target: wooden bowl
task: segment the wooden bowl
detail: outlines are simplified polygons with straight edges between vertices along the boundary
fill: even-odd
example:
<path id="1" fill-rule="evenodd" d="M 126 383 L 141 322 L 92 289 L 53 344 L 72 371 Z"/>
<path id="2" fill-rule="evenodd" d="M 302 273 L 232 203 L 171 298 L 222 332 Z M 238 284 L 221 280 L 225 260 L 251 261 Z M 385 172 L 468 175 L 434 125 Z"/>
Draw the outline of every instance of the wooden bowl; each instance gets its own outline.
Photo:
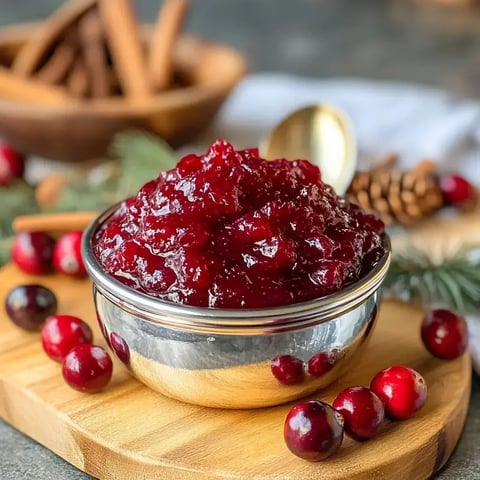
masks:
<path id="1" fill-rule="evenodd" d="M 193 139 L 207 127 L 232 89 L 246 72 L 246 61 L 238 52 L 225 46 L 186 35 L 179 37 L 174 53 L 174 63 L 176 75 L 182 78 L 184 85 L 156 95 L 144 104 L 134 105 L 122 97 L 113 97 L 106 99 L 80 102 L 67 106 L 24 103 L 0 97 L 0 136 L 16 148 L 25 153 L 67 162 L 78 162 L 108 156 L 108 150 L 112 137 L 119 131 L 133 128 L 147 130 L 160 136 L 173 147 L 177 147 Z M 33 24 L 21 24 L 0 30 L 0 64 L 9 65 L 17 52 L 37 25 Z M 143 36 L 147 40 L 152 29 L 148 26 L 144 26 Z"/>

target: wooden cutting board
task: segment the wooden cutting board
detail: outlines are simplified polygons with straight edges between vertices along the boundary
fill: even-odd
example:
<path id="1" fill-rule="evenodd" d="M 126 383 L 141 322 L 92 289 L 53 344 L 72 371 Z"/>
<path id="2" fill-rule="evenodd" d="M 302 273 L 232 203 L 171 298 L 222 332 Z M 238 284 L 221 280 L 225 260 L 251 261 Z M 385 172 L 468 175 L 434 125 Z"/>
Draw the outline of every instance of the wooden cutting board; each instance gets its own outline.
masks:
<path id="1" fill-rule="evenodd" d="M 2 309 L 0 313 L 0 416 L 12 425 L 87 473 L 104 480 L 212 480 L 217 479 L 258 480 L 380 480 L 418 480 L 428 478 L 446 462 L 459 438 L 465 419 L 469 401 L 471 366 L 468 355 L 449 363 L 434 359 L 424 349 L 418 336 L 422 313 L 414 306 L 389 301 L 383 303 L 378 324 L 368 349 L 352 371 L 316 397 L 330 402 L 344 386 L 367 385 L 376 371 L 393 364 L 403 363 L 419 370 L 427 380 L 429 395 L 426 405 L 415 418 L 405 422 L 388 422 L 376 438 L 364 443 L 358 443 L 346 438 L 340 451 L 326 461 L 314 464 L 296 458 L 287 451 L 283 441 L 283 422 L 289 406 L 257 410 L 227 411 L 203 408 L 177 402 L 152 391 L 131 378 L 122 364 L 116 361 L 113 382 L 105 392 L 94 395 L 80 394 L 64 384 L 59 366 L 44 355 L 37 334 L 24 332 L 11 324 Z M 4 302 L 7 292 L 17 284 L 39 282 L 53 289 L 59 298 L 59 312 L 81 316 L 94 328 L 97 343 L 104 344 L 96 324 L 90 283 L 58 276 L 28 277 L 11 265 L 0 270 L 0 301 Z"/>

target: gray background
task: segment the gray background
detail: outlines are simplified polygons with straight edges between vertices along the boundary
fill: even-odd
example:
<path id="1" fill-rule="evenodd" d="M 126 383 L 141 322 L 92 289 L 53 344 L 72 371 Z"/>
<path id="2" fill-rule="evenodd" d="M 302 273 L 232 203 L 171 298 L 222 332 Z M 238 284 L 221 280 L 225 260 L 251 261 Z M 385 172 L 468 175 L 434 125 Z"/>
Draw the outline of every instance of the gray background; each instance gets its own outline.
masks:
<path id="1" fill-rule="evenodd" d="M 194 6 L 187 26 L 188 30 L 212 39 L 223 41 L 242 50 L 249 58 L 251 70 L 285 71 L 316 77 L 334 77 L 343 76 L 385 79 L 438 86 L 462 94 L 475 97 L 480 96 L 480 8 L 471 9 L 436 6 L 425 0 L 193 0 Z M 90 478 L 0 421 L 0 480 L 41 480 L 62 479 L 69 480 Z M 463 436 L 453 457 L 437 478 L 441 480 L 480 480 L 480 379 L 474 375 L 469 417 Z M 0 24 L 40 19 L 52 12 L 63 1 L 59 0 L 0 0 Z M 160 2 L 155 0 L 137 0 L 139 12 L 144 20 L 153 21 Z"/>

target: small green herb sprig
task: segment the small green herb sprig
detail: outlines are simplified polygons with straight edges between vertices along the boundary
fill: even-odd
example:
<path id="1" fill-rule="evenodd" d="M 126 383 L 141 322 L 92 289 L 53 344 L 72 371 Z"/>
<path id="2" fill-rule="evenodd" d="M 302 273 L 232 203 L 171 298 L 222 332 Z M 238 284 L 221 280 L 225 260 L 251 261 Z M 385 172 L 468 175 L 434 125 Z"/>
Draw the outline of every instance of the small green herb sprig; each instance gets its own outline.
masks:
<path id="1" fill-rule="evenodd" d="M 172 149 L 160 138 L 146 133 L 135 131 L 129 131 L 119 134 L 114 138 L 111 148 L 112 156 L 119 160 L 102 164 L 69 180 L 68 184 L 63 189 L 57 203 L 49 211 L 101 211 L 122 200 L 135 194 L 143 184 L 152 179 L 157 177 L 161 171 L 168 170 L 174 167 L 176 163 L 176 158 Z"/>
<path id="2" fill-rule="evenodd" d="M 453 254 L 445 255 L 441 262 L 434 262 L 428 253 L 417 248 L 410 248 L 404 253 L 395 253 L 384 286 L 388 296 L 429 306 L 440 305 L 457 310 L 463 314 L 480 313 L 480 245 L 463 247 Z"/>

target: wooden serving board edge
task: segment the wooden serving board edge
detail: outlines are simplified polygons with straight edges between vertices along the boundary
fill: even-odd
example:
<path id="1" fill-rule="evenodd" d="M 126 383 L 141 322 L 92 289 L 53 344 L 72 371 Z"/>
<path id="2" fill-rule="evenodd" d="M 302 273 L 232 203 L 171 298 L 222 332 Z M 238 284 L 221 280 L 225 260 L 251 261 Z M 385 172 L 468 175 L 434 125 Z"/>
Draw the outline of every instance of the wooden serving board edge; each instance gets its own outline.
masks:
<path id="1" fill-rule="evenodd" d="M 0 417 L 10 425 L 82 471 L 97 478 L 108 479 L 140 479 L 171 480 L 169 471 L 173 471 L 177 480 L 212 480 L 212 470 L 207 472 L 184 465 L 181 469 L 177 463 L 172 464 L 166 459 L 158 460 L 152 458 L 148 465 L 145 456 L 121 449 L 113 450 L 111 445 L 104 444 L 88 432 L 77 427 L 66 414 L 60 416 L 57 410 L 26 389 L 15 386 L 14 382 L 9 382 L 8 378 L 0 379 Z M 471 385 L 471 359 L 466 356 L 463 362 L 462 371 L 469 379 L 464 385 L 464 389 L 460 396 L 461 401 L 452 409 L 450 418 L 438 433 L 436 438 L 437 452 L 431 470 L 433 476 L 444 467 L 457 445 L 467 417 Z M 388 461 L 374 467 L 371 478 L 387 478 L 384 473 L 393 467 Z M 219 479 L 231 478 L 241 480 L 241 476 L 223 471 L 219 469 L 216 473 Z M 95 452 L 89 452 L 93 443 L 100 449 Z M 426 460 L 421 450 L 418 454 L 419 461 Z M 18 406 L 28 404 L 31 408 L 27 411 Z M 114 476 L 113 471 L 122 472 L 122 477 Z M 39 429 L 38 418 L 42 418 L 40 424 L 44 427 Z M 106 464 L 101 460 L 107 460 L 111 465 Z M 262 480 L 263 476 L 259 476 L 257 480 Z M 137 388 L 144 388 L 139 383 Z M 5 393 L 8 388 L 9 394 Z"/>

